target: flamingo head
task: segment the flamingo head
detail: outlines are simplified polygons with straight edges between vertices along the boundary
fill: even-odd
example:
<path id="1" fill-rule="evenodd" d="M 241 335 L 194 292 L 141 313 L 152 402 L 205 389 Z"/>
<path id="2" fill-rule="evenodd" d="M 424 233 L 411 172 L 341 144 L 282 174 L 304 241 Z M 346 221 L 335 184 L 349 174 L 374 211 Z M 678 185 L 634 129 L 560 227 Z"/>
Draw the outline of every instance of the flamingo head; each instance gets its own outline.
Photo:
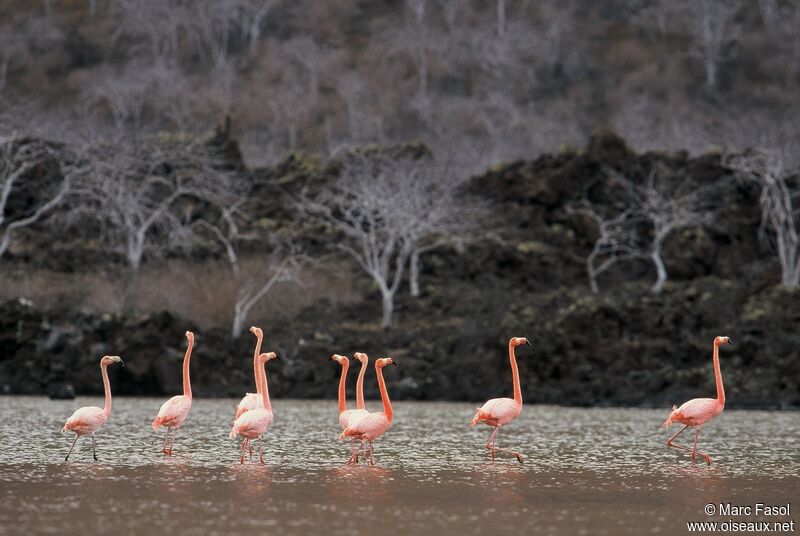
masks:
<path id="1" fill-rule="evenodd" d="M 258 358 L 260 364 L 263 364 L 273 359 L 279 359 L 279 356 L 274 352 L 269 352 L 265 353 L 261 353 Z"/>
<path id="2" fill-rule="evenodd" d="M 733 344 L 730 338 L 726 336 L 717 336 L 714 340 L 714 342 L 715 346 L 719 346 L 725 344 L 731 345 L 732 346 Z"/>
<path id="3" fill-rule="evenodd" d="M 531 345 L 530 341 L 526 338 L 522 337 L 515 337 L 510 340 L 510 342 L 511 346 L 515 346 L 513 347 L 519 346 L 524 344 L 528 346 L 532 346 Z"/>
<path id="4" fill-rule="evenodd" d="M 257 337 L 259 338 L 263 337 L 263 333 L 261 329 L 255 326 L 253 326 L 248 330 L 252 333 Z"/>
<path id="5" fill-rule="evenodd" d="M 106 366 L 107 366 L 113 363 L 119 363 L 123 365 L 124 367 L 124 363 L 122 360 L 119 356 L 111 356 L 105 355 L 101 360 L 101 365 Z"/>
<path id="6" fill-rule="evenodd" d="M 375 363 L 376 363 L 376 368 L 380 368 L 381 369 L 388 365 L 391 365 L 400 366 L 395 363 L 391 357 L 386 358 L 378 359 L 377 359 Z"/>
<path id="7" fill-rule="evenodd" d="M 349 364 L 349 359 L 345 356 L 343 356 L 338 354 L 334 354 L 331 356 L 331 360 L 335 361 L 341 365 L 344 366 L 348 364 Z"/>
<path id="8" fill-rule="evenodd" d="M 354 358 L 358 360 L 360 363 L 365 364 L 368 362 L 368 356 L 364 353 L 360 352 L 356 352 L 355 354 L 354 352 Z"/>
<path id="9" fill-rule="evenodd" d="M 187 340 L 191 343 L 195 342 L 194 341 L 194 337 L 195 337 L 193 332 L 187 330 L 185 333 L 185 336 Z"/>

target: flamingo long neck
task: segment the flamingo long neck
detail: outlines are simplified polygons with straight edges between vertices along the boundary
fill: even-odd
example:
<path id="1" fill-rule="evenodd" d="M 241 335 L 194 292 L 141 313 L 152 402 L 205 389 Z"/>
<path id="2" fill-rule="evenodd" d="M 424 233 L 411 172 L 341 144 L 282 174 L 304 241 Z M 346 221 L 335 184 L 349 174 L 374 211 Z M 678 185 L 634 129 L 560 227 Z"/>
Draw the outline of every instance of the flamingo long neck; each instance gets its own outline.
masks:
<path id="1" fill-rule="evenodd" d="M 261 371 L 261 378 L 260 385 L 262 398 L 263 408 L 270 411 L 272 410 L 269 396 L 267 379 L 266 372 L 266 362 L 264 362 L 263 366 L 260 367 Z"/>
<path id="2" fill-rule="evenodd" d="M 190 361 L 193 345 L 193 340 L 189 340 L 188 346 L 185 355 L 183 362 L 183 392 L 184 396 L 190 399 L 192 398 L 192 393 L 190 379 Z"/>
<path id="3" fill-rule="evenodd" d="M 356 403 L 357 409 L 365 409 L 364 393 L 363 389 L 364 379 L 367 367 L 368 362 L 368 358 L 365 357 L 362 362 L 357 381 L 356 388 Z"/>
<path id="4" fill-rule="evenodd" d="M 341 374 L 338 391 L 338 411 L 340 414 L 346 410 L 346 380 L 347 372 L 349 368 L 349 362 L 345 361 L 342 365 L 342 369 Z"/>
<path id="5" fill-rule="evenodd" d="M 513 344 L 509 343 L 509 356 L 512 372 L 514 399 L 515 402 L 521 405 L 522 401 L 521 389 L 517 362 L 515 356 L 515 348 Z"/>
<path id="6" fill-rule="evenodd" d="M 391 422 L 393 417 L 393 412 L 390 399 L 387 391 L 385 381 L 382 372 L 382 368 L 378 367 L 377 362 L 376 363 L 376 374 L 378 381 L 381 398 L 383 403 L 384 413 L 389 422 Z"/>
<path id="7" fill-rule="evenodd" d="M 259 357 L 262 344 L 263 335 L 257 335 L 257 342 L 254 353 L 253 360 L 253 364 L 254 376 L 256 384 L 256 392 L 261 395 L 260 378 L 260 370 Z"/>
<path id="8" fill-rule="evenodd" d="M 715 343 L 713 353 L 713 362 L 714 370 L 717 392 L 717 400 L 720 405 L 724 406 L 725 402 L 725 395 L 719 360 L 719 345 Z"/>
<path id="9" fill-rule="evenodd" d="M 104 387 L 105 403 L 103 411 L 106 418 L 110 415 L 112 407 L 112 399 L 109 380 L 107 370 L 107 365 L 103 362 L 101 365 L 101 370 L 103 381 Z"/>

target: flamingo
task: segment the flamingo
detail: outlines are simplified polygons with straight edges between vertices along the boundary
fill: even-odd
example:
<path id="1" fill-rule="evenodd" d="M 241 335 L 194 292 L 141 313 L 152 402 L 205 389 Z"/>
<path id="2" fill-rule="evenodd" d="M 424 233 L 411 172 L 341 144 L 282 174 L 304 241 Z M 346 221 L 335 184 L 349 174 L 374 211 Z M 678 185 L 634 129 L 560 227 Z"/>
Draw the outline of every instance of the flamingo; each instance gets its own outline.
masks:
<path id="1" fill-rule="evenodd" d="M 240 435 L 243 439 L 240 463 L 244 464 L 244 451 L 249 445 L 249 441 L 257 438 L 259 442 L 259 453 L 260 463 L 264 465 L 262 436 L 273 421 L 273 413 L 269 397 L 266 373 L 266 361 L 279 357 L 273 352 L 258 355 L 258 375 L 256 379 L 257 390 L 261 397 L 262 407 L 244 412 L 234 423 L 229 435 L 230 439 Z"/>
<path id="2" fill-rule="evenodd" d="M 234 420 L 238 419 L 245 412 L 253 409 L 262 408 L 262 399 L 259 393 L 247 393 L 238 404 L 236 410 Z M 253 326 L 248 330 L 257 337 L 257 341 L 253 357 L 253 368 L 258 390 L 259 367 L 258 360 L 263 338 L 263 333 L 260 328 Z"/>
<path id="3" fill-rule="evenodd" d="M 729 337 L 717 336 L 713 342 L 713 363 L 717 392 L 717 398 L 697 398 L 687 401 L 679 407 L 673 406 L 672 411 L 662 426 L 668 429 L 675 421 L 684 425 L 679 431 L 667 440 L 666 446 L 691 452 L 692 463 L 696 465 L 696 459 L 698 454 L 704 458 L 707 464 L 711 466 L 711 457 L 707 454 L 697 450 L 698 437 L 702 426 L 722 413 L 725 403 L 725 396 L 719 361 L 719 346 L 723 344 L 733 344 Z M 695 434 L 694 443 L 691 449 L 685 446 L 673 444 L 674 439 L 690 426 L 695 427 Z"/>
<path id="4" fill-rule="evenodd" d="M 183 395 L 177 395 L 171 398 L 161 406 L 157 415 L 152 424 L 153 431 L 157 431 L 159 427 L 166 426 L 166 433 L 162 452 L 167 455 L 172 455 L 173 448 L 178 429 L 180 428 L 187 416 L 191 408 L 192 400 L 192 394 L 190 380 L 190 360 L 194 342 L 194 334 L 190 331 L 186 331 L 185 334 L 188 344 L 183 363 Z M 170 429 L 173 429 L 173 435 L 169 448 L 166 447 L 169 439 Z"/>
<path id="5" fill-rule="evenodd" d="M 95 438 L 95 432 L 104 425 L 110 414 L 112 406 L 112 400 L 109 379 L 108 380 L 107 368 L 109 364 L 118 363 L 124 364 L 119 356 L 110 356 L 106 355 L 100 359 L 101 372 L 104 386 L 105 402 L 104 408 L 89 406 L 80 408 L 73 413 L 67 420 L 61 431 L 64 432 L 68 431 L 76 433 L 68 454 L 65 458 L 65 462 L 68 461 L 70 455 L 79 437 L 85 435 L 90 435 L 92 439 L 93 459 L 97 461 Z"/>
<path id="6" fill-rule="evenodd" d="M 361 363 L 361 367 L 358 378 L 356 387 L 357 409 L 352 409 L 348 410 L 346 407 L 346 378 L 349 365 L 349 358 L 337 354 L 333 354 L 331 360 L 338 362 L 342 367 L 338 393 L 338 403 L 339 421 L 343 430 L 349 426 L 353 425 L 368 414 L 366 410 L 363 395 L 363 382 L 367 366 L 368 358 L 366 354 L 360 353 L 353 354 Z M 349 464 L 358 461 L 358 454 L 356 447 L 355 439 L 351 437 L 352 451 L 351 456 L 347 463 Z"/>
<path id="7" fill-rule="evenodd" d="M 512 450 L 495 447 L 495 440 L 501 426 L 509 423 L 518 417 L 522 410 L 522 399 L 518 368 L 515 355 L 515 347 L 524 344 L 531 346 L 530 342 L 525 338 L 515 337 L 509 340 L 509 357 L 511 365 L 513 381 L 514 398 L 497 398 L 489 400 L 482 406 L 477 408 L 477 412 L 471 422 L 473 427 L 480 423 L 484 423 L 495 428 L 486 444 L 486 448 L 490 451 L 492 461 L 495 457 L 495 451 L 507 452 L 515 456 L 520 463 L 522 463 L 522 457 L 520 453 Z"/>
<path id="8" fill-rule="evenodd" d="M 369 445 L 370 465 L 375 465 L 374 460 L 374 440 L 381 436 L 391 425 L 393 418 L 393 412 L 382 371 L 385 366 L 392 365 L 398 366 L 390 356 L 389 358 L 377 359 L 375 363 L 375 369 L 383 406 L 383 412 L 370 412 L 355 423 L 346 427 L 340 436 L 340 439 L 347 437 L 361 440 L 361 449 L 366 441 Z"/>

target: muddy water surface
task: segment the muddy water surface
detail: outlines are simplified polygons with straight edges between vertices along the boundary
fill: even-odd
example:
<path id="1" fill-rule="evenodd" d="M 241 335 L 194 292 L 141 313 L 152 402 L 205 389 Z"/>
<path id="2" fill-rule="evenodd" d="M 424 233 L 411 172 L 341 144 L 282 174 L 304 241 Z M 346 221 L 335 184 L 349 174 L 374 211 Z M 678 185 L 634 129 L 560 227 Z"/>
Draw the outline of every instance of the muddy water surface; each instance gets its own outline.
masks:
<path id="1" fill-rule="evenodd" d="M 350 447 L 335 440 L 339 432 L 335 401 L 274 401 L 275 421 L 265 440 L 266 465 L 239 464 L 236 442 L 227 438 L 235 400 L 197 400 L 178 437 L 172 458 L 158 454 L 164 437 L 148 427 L 163 399 L 116 399 L 110 421 L 97 435 L 99 463 L 91 462 L 91 441 L 81 438 L 69 464 L 63 462 L 71 437 L 58 431 L 65 420 L 79 405 L 102 404 L 102 399 L 88 398 L 58 402 L 36 397 L 4 397 L 0 401 L 0 534 L 241 534 L 247 532 L 294 534 L 580 534 L 688 534 L 687 521 L 800 522 L 800 429 L 800 414 L 791 412 L 728 411 L 704 428 L 699 444 L 714 458 L 713 466 L 692 466 L 687 456 L 662 446 L 668 434 L 658 427 L 668 411 L 637 409 L 577 409 L 527 405 L 519 419 L 500 432 L 497 445 L 518 448 L 526 458 L 523 465 L 508 457 L 490 463 L 483 447 L 490 429 L 469 429 L 474 403 L 396 403 L 396 424 L 375 446 L 376 466 L 343 467 Z M 726 504 L 756 508 L 757 503 L 792 506 L 789 515 L 719 514 Z M 710 517 L 705 510 L 710 503 L 716 510 Z"/>

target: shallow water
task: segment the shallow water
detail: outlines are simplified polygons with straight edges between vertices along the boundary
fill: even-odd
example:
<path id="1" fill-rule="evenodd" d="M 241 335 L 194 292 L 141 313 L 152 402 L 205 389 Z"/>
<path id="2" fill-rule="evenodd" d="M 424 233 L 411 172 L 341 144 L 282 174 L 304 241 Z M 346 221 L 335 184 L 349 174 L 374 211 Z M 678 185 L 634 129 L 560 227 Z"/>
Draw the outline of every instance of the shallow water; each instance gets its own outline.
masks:
<path id="1" fill-rule="evenodd" d="M 33 397 L 0 397 L 0 533 L 106 534 L 114 528 L 128 533 L 235 534 L 258 529 L 291 533 L 369 534 L 406 534 L 439 529 L 444 534 L 687 534 L 686 521 L 800 521 L 800 516 L 705 515 L 704 505 L 724 503 L 754 507 L 756 502 L 800 506 L 800 413 L 788 412 L 728 411 L 702 430 L 699 447 L 713 456 L 713 466 L 692 466 L 686 454 L 663 447 L 668 433 L 658 427 L 668 411 L 638 409 L 582 409 L 527 405 L 519 419 L 499 432 L 498 446 L 517 448 L 526 457 L 523 465 L 505 456 L 490 464 L 484 446 L 490 428 L 469 429 L 474 403 L 395 403 L 395 424 L 375 446 L 376 466 L 344 467 L 350 445 L 336 441 L 339 430 L 335 401 L 274 401 L 275 421 L 264 440 L 267 465 L 239 464 L 237 442 L 227 439 L 235 404 L 233 400 L 197 400 L 175 443 L 175 455 L 168 459 L 159 453 L 164 436 L 148 426 L 163 399 L 116 398 L 111 418 L 97 436 L 99 463 L 91 462 L 91 441 L 82 437 L 68 465 L 63 462 L 72 436 L 58 432 L 64 421 L 79 406 L 103 403 L 98 397 L 59 402 Z M 378 401 L 367 405 L 378 410 Z"/>

